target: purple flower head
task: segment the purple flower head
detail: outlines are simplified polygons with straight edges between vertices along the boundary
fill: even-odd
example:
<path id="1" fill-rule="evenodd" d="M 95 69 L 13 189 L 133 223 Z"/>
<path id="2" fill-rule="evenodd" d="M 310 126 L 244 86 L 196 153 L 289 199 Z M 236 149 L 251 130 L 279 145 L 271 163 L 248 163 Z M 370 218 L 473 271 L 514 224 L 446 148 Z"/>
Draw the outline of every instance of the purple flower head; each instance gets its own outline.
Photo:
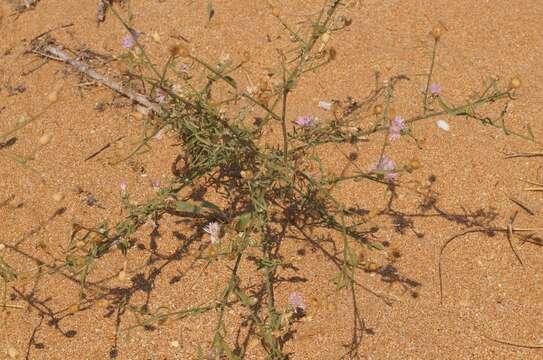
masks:
<path id="1" fill-rule="evenodd" d="M 289 295 L 289 302 L 296 312 L 303 313 L 305 310 L 305 303 L 303 299 L 299 294 L 294 292 Z"/>
<path id="2" fill-rule="evenodd" d="M 157 191 L 160 190 L 161 183 L 160 178 L 156 178 L 151 181 L 151 185 L 153 189 L 153 190 Z"/>
<path id="3" fill-rule="evenodd" d="M 432 96 L 439 96 L 441 93 L 443 89 L 442 85 L 438 83 L 433 83 L 429 85 L 429 90 Z"/>
<path id="4" fill-rule="evenodd" d="M 405 127 L 404 119 L 400 116 L 396 116 L 391 122 L 391 123 L 389 127 L 389 139 L 390 141 L 397 140 L 401 137 L 401 132 Z"/>
<path id="5" fill-rule="evenodd" d="M 140 34 L 134 31 L 130 31 L 130 33 L 128 34 L 123 38 L 121 43 L 123 48 L 130 49 L 132 49 L 136 44 L 136 40 L 139 38 Z"/>
<path id="6" fill-rule="evenodd" d="M 121 193 L 125 194 L 127 191 L 127 185 L 126 181 L 122 180 L 120 183 L 120 187 Z"/>
<path id="7" fill-rule="evenodd" d="M 297 125 L 304 128 L 313 128 L 316 126 L 317 122 L 316 118 L 313 116 L 303 116 L 299 117 L 293 122 Z"/>
<path id="8" fill-rule="evenodd" d="M 161 104 L 166 100 L 166 93 L 163 91 L 159 89 L 160 90 L 157 90 L 155 98 L 155 101 Z"/>
<path id="9" fill-rule="evenodd" d="M 383 155 L 377 164 L 373 167 L 372 171 L 373 171 L 384 174 L 384 178 L 388 181 L 393 183 L 396 179 L 398 175 L 398 173 L 394 172 L 396 165 L 394 161 L 387 156 Z"/>

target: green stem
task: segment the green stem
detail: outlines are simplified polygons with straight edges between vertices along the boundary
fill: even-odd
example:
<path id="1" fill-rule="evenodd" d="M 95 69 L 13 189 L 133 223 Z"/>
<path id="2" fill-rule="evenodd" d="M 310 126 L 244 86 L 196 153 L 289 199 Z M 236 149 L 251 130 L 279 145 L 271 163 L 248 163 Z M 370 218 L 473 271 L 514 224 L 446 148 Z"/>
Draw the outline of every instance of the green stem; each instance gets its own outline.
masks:
<path id="1" fill-rule="evenodd" d="M 427 79 L 427 82 L 424 95 L 423 110 L 425 114 L 427 111 L 427 104 L 428 92 L 432 76 L 435 63 L 436 53 L 437 49 L 438 39 L 435 39 L 435 40 L 432 53 L 432 58 L 430 67 Z"/>

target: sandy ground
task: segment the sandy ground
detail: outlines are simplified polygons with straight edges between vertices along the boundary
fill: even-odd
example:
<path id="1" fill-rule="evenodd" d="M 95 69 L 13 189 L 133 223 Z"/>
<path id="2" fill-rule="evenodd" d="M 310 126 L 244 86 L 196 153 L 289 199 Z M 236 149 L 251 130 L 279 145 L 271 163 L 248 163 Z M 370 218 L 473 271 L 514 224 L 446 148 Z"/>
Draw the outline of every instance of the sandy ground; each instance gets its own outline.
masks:
<path id="1" fill-rule="evenodd" d="M 427 216 L 419 209 L 420 197 L 403 187 L 392 207 L 411 221 L 402 232 L 394 230 L 390 217 L 382 216 L 377 239 L 391 244 L 384 252 L 368 251 L 367 256 L 388 271 L 359 274 L 356 290 L 336 291 L 331 280 L 338 269 L 304 239 L 291 239 L 282 250 L 285 259 L 297 262 L 298 270 L 282 269 L 281 276 L 303 278 L 302 282 L 283 282 L 276 291 L 279 302 L 285 305 L 289 291 L 297 291 L 308 301 L 307 315 L 295 327 L 295 335 L 285 346 L 292 359 L 339 359 L 349 348 L 358 318 L 359 359 L 543 359 L 543 350 L 496 343 L 488 338 L 543 345 L 542 276 L 543 251 L 536 244 L 513 242 L 525 266 L 520 266 L 502 233 L 492 237 L 476 232 L 450 243 L 443 260 L 444 304 L 440 304 L 437 264 L 440 248 L 447 239 L 467 229 L 452 216 L 478 213 L 480 218 L 495 216 L 494 223 L 504 225 L 513 212 L 520 210 L 515 223 L 523 227 L 540 227 L 541 194 L 523 192 L 521 179 L 537 180 L 540 158 L 504 159 L 502 150 L 535 151 L 538 146 L 462 118 L 449 118 L 450 132 L 440 131 L 432 121 L 415 125 L 416 136 L 424 140 L 422 151 L 406 138 L 393 146 L 390 153 L 399 164 L 418 157 L 423 167 L 408 178 L 423 183 L 432 175 L 440 216 Z M 46 180 L 0 155 L 0 243 L 7 245 L 3 258 L 20 271 L 36 267 L 36 259 L 51 260 L 48 252 L 59 253 L 67 243 L 70 224 L 75 220 L 91 226 L 104 219 L 121 218 L 119 184 L 124 179 L 131 194 L 140 201 L 152 195 L 151 180 L 172 178 L 171 165 L 177 154 L 171 138 L 153 141 L 152 150 L 120 165 L 110 165 L 144 129 L 131 107 L 105 88 L 80 85 L 87 81 L 62 64 L 50 62 L 34 70 L 43 61 L 27 52 L 30 40 L 43 32 L 66 25 L 51 34 L 70 48 L 86 47 L 101 54 L 123 54 L 120 43 L 125 31 L 111 14 L 98 26 L 95 18 L 97 1 L 41 0 L 34 9 L 15 15 L 12 1 L 0 1 L 0 133 L 12 127 L 20 116 L 36 114 L 48 105 L 47 94 L 56 86 L 63 86 L 59 99 L 40 119 L 16 135 L 17 142 L 6 150 L 18 155 L 31 154 L 42 134 L 53 134 L 51 143 L 39 149 L 31 165 Z M 344 13 L 353 19 L 352 25 L 329 40 L 339 55 L 331 65 L 305 78 L 292 98 L 288 117 L 310 114 L 327 116 L 316 104 L 321 100 L 365 97 L 373 85 L 375 70 L 386 76 L 406 73 L 411 79 L 396 96 L 396 110 L 407 115 L 420 103 L 412 94 L 422 87 L 429 63 L 432 40 L 427 31 L 440 21 L 447 29 L 439 48 L 435 77 L 444 87 L 444 96 L 459 103 L 480 87 L 483 77 L 522 78 L 521 97 L 507 109 L 510 126 L 523 132 L 528 122 L 537 138 L 543 134 L 541 118 L 543 77 L 542 2 L 538 0 L 512 1 L 373 1 L 354 1 Z M 117 332 L 134 324 L 136 317 L 129 307 L 184 309 L 221 293 L 227 263 L 216 263 L 206 269 L 185 250 L 182 239 L 190 230 L 173 218 L 166 218 L 156 249 L 151 245 L 148 228 L 137 233 L 138 246 L 128 251 L 128 279 L 117 279 L 125 258 L 114 252 L 98 263 L 91 280 L 94 293 L 106 298 L 72 314 L 68 309 L 78 301 L 78 284 L 72 277 L 48 276 L 8 284 L 9 309 L 0 345 L 2 356 L 16 355 L 29 359 L 194 359 L 198 347 L 209 347 L 215 317 L 213 313 L 145 330 L 134 330 L 129 337 Z M 228 54 L 237 60 L 245 50 L 250 52 L 249 76 L 257 77 L 259 69 L 276 63 L 275 48 L 286 41 L 281 27 L 261 2 L 214 0 L 215 17 L 207 23 L 207 1 L 163 0 L 130 0 L 120 13 L 132 12 L 134 27 L 140 31 L 153 57 L 163 59 L 174 36 L 182 36 L 206 59 Z M 385 205 L 384 188 L 363 183 L 350 183 L 336 189 L 337 197 L 362 208 Z M 294 25 L 316 10 L 322 1 L 273 1 L 284 18 Z M 339 151 L 352 152 L 353 146 L 326 149 L 329 171 L 340 172 L 345 164 Z M 379 144 L 358 144 L 358 165 L 363 169 L 373 163 Z M 125 139 L 88 162 L 84 158 L 123 135 Z M 517 198 L 535 212 L 531 217 L 508 198 Z M 87 191 L 97 199 L 100 207 L 86 205 Z M 163 43 L 152 43 L 148 34 L 159 33 Z M 250 284 L 252 268 L 247 263 L 243 275 Z M 99 113 L 96 104 L 116 101 Z M 247 358 L 264 358 L 256 347 Z M 230 330 L 234 337 L 239 325 L 232 320 Z M 60 191 L 65 197 L 59 202 L 52 199 Z M 394 299 L 389 306 L 382 296 Z M 228 314 L 235 318 L 235 307 Z"/>

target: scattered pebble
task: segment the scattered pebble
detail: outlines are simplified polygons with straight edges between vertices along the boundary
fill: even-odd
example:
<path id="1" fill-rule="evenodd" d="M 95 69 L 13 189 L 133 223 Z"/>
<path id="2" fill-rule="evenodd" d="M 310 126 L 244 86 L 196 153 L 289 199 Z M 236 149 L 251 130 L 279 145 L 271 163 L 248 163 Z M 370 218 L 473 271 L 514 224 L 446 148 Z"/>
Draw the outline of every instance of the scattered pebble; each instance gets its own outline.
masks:
<path id="1" fill-rule="evenodd" d="M 7 353 L 10 359 L 15 359 L 19 358 L 20 353 L 19 352 L 19 351 L 12 347 L 9 347 L 7 351 Z"/>
<path id="2" fill-rule="evenodd" d="M 51 140 L 52 136 L 49 134 L 43 134 L 39 139 L 39 141 L 40 145 L 44 146 L 48 144 Z"/>
<path id="3" fill-rule="evenodd" d="M 151 35 L 152 40 L 156 43 L 159 44 L 161 43 L 161 38 L 159 34 L 155 31 L 156 32 L 152 32 Z"/>
<path id="4" fill-rule="evenodd" d="M 170 342 L 170 345 L 175 348 L 178 348 L 180 345 L 178 341 L 176 340 L 174 340 Z"/>
<path id="5" fill-rule="evenodd" d="M 58 192 L 54 194 L 53 193 L 53 197 L 52 195 L 54 201 L 58 202 L 63 201 L 61 200 L 65 197 L 64 196 L 62 193 Z"/>
<path id="6" fill-rule="evenodd" d="M 118 275 L 118 279 L 121 281 L 125 281 L 127 279 L 127 275 L 125 271 L 123 270 L 121 271 L 120 271 Z"/>
<path id="7" fill-rule="evenodd" d="M 50 93 L 47 98 L 49 102 L 53 103 L 57 101 L 58 99 L 58 92 L 56 91 L 54 91 Z"/>
<path id="8" fill-rule="evenodd" d="M 449 123 L 444 120 L 437 120 L 436 123 L 437 127 L 445 131 L 449 131 L 450 129 Z"/>
<path id="9" fill-rule="evenodd" d="M 332 103 L 325 101 L 320 101 L 319 103 L 319 107 L 327 111 L 330 111 L 332 107 Z"/>

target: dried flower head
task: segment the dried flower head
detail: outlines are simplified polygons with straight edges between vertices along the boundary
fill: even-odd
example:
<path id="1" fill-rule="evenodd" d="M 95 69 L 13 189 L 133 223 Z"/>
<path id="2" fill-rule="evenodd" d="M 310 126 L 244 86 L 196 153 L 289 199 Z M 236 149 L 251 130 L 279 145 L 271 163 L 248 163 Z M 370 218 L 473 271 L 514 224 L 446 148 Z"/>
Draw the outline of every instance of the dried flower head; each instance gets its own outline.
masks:
<path id="1" fill-rule="evenodd" d="M 221 226 L 220 223 L 216 222 L 211 222 L 203 228 L 204 231 L 210 235 L 211 243 L 214 244 L 218 243 L 220 239 Z"/>
<path id="2" fill-rule="evenodd" d="M 289 302 L 293 308 L 294 308 L 297 313 L 302 313 L 304 312 L 306 307 L 305 303 L 303 299 L 299 294 L 294 292 L 289 295 Z"/>
<path id="3" fill-rule="evenodd" d="M 389 140 L 392 141 L 397 140 L 401 137 L 401 132 L 405 127 L 404 119 L 400 116 L 396 116 L 391 122 L 389 128 Z"/>
<path id="4" fill-rule="evenodd" d="M 312 128 L 316 127 L 317 123 L 317 119 L 313 116 L 303 116 L 299 117 L 293 122 L 297 125 L 304 128 Z"/>
<path id="5" fill-rule="evenodd" d="M 429 90 L 431 95 L 434 96 L 439 96 L 441 93 L 443 89 L 442 85 L 438 83 L 433 83 L 429 85 Z"/>
<path id="6" fill-rule="evenodd" d="M 169 47 L 169 51 L 171 55 L 172 56 L 189 57 L 190 55 L 190 51 L 185 45 L 181 44 L 174 44 Z"/>
<path id="7" fill-rule="evenodd" d="M 373 111 L 374 115 L 378 116 L 378 115 L 382 114 L 383 110 L 383 106 L 381 104 L 377 104 L 373 107 Z"/>

